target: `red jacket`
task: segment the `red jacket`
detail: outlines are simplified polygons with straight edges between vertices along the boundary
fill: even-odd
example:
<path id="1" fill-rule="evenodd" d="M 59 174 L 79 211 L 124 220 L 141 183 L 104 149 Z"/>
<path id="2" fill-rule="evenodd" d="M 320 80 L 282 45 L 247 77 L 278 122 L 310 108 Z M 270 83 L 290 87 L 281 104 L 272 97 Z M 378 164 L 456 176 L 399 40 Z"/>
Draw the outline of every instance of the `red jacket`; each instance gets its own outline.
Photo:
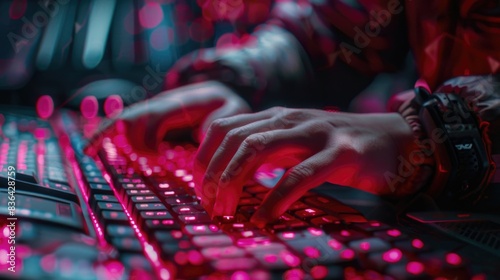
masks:
<path id="1" fill-rule="evenodd" d="M 168 76 L 167 85 L 174 86 L 198 80 L 213 78 L 225 81 L 238 89 L 253 105 L 260 104 L 266 95 L 277 96 L 279 91 L 312 91 L 308 84 L 326 84 L 331 81 L 345 78 L 345 73 L 359 76 L 359 81 L 381 72 L 394 71 L 400 68 L 410 47 L 420 74 L 433 89 L 448 79 L 459 76 L 492 74 L 500 72 L 500 3 L 493 0 L 365 0 L 277 0 L 268 21 L 250 36 L 244 36 L 239 48 L 229 51 L 211 49 L 202 51 L 180 60 Z M 329 95 L 343 94 L 334 92 L 329 87 Z M 294 98 L 291 92 L 288 97 Z"/>
<path id="2" fill-rule="evenodd" d="M 419 73 L 434 90 L 451 78 L 462 76 L 496 74 L 500 72 L 500 2 L 492 0 L 329 0 L 277 0 L 268 21 L 250 36 L 244 36 L 237 47 L 222 49 L 208 49 L 186 56 L 177 63 L 167 77 L 166 86 L 175 86 L 200 80 L 215 79 L 222 81 L 233 87 L 255 107 L 266 101 L 272 103 L 273 99 L 298 100 L 301 105 L 312 99 L 323 105 L 336 105 L 333 97 L 346 94 L 341 85 L 349 83 L 361 89 L 367 85 L 366 79 L 378 73 L 400 69 L 409 50 L 413 53 Z M 495 76 L 484 80 L 489 86 L 481 91 L 477 89 L 483 87 L 476 82 L 465 93 L 476 97 L 477 110 L 483 119 L 491 122 L 491 133 L 500 134 L 500 110 L 500 87 Z"/>

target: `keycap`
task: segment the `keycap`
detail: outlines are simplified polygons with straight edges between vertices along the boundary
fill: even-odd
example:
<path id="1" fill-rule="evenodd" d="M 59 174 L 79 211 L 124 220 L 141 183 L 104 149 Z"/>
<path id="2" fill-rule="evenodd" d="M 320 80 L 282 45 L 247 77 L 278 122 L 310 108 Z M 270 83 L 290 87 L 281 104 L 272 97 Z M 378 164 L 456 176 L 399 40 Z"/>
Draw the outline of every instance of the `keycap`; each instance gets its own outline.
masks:
<path id="1" fill-rule="evenodd" d="M 341 220 L 337 217 L 330 215 L 325 215 L 327 216 L 318 217 L 311 219 L 310 223 L 316 226 L 321 226 L 325 225 L 330 224 L 340 223 Z"/>
<path id="2" fill-rule="evenodd" d="M 237 213 L 233 216 L 219 216 L 215 218 L 216 221 L 222 224 L 228 224 L 241 223 L 245 223 L 249 221 L 249 217 L 248 219 L 245 215 L 238 213 Z"/>
<path id="3" fill-rule="evenodd" d="M 415 238 L 411 238 L 413 239 L 406 239 L 398 241 L 395 241 L 394 244 L 395 247 L 400 249 L 404 252 L 409 253 L 415 253 L 424 252 L 430 250 L 430 246 L 425 242 L 424 243 L 421 239 Z"/>
<path id="4" fill-rule="evenodd" d="M 198 201 L 193 196 L 187 195 L 183 195 L 185 196 L 174 197 L 170 197 L 165 199 L 165 202 L 169 205 L 173 206 L 191 204 L 198 204 Z"/>
<path id="5" fill-rule="evenodd" d="M 55 185 L 51 185 L 43 186 L 36 184 L 23 181 L 16 181 L 15 187 L 17 191 L 21 190 L 29 193 L 38 194 L 42 194 L 57 198 L 59 198 L 77 203 L 79 202 L 77 197 L 75 193 L 66 185 L 64 190 L 62 187 L 56 187 Z M 0 175 L 0 188 L 7 189 L 8 183 L 8 178 Z"/>
<path id="6" fill-rule="evenodd" d="M 378 221 L 368 221 L 370 222 L 362 223 L 355 223 L 357 224 L 353 225 L 354 227 L 366 232 L 372 232 L 377 231 L 386 230 L 390 228 L 388 225 Z"/>
<path id="7" fill-rule="evenodd" d="M 111 224 L 106 227 L 106 235 L 110 237 L 110 238 L 121 237 L 134 237 L 135 233 L 132 227 L 128 225 L 121 225 Z"/>
<path id="8" fill-rule="evenodd" d="M 311 218 L 321 216 L 325 214 L 322 210 L 315 208 L 307 208 L 305 209 L 296 211 L 295 213 L 294 211 L 294 215 L 301 219 L 306 220 L 310 219 Z"/>
<path id="9" fill-rule="evenodd" d="M 251 258 L 246 258 L 242 257 L 240 258 L 222 259 L 212 262 L 212 265 L 216 270 L 221 271 L 248 270 L 251 270 L 257 266 L 257 262 L 255 259 Z"/>
<path id="10" fill-rule="evenodd" d="M 118 249 L 120 251 L 127 252 L 131 252 L 138 253 L 142 252 L 142 247 L 138 239 L 134 237 L 115 237 L 117 238 L 112 238 L 111 241 L 112 245 Z"/>
<path id="11" fill-rule="evenodd" d="M 307 226 L 307 223 L 294 217 L 289 214 L 285 213 L 275 222 L 271 224 L 270 223 L 267 227 L 271 232 L 282 231 L 286 230 L 303 228 Z"/>
<path id="12" fill-rule="evenodd" d="M 381 271 L 385 270 L 389 266 L 397 263 L 406 264 L 407 260 L 402 251 L 396 248 L 391 248 L 391 249 L 380 252 L 373 253 L 368 255 L 366 259 L 366 265 L 371 268 Z"/>
<path id="13" fill-rule="evenodd" d="M 206 213 L 205 209 L 200 205 L 196 204 L 196 205 L 175 206 L 172 208 L 175 213 L 182 215 L 182 214 L 201 213 Z"/>
<path id="14" fill-rule="evenodd" d="M 237 258 L 246 256 L 246 252 L 244 249 L 234 246 L 226 246 L 222 247 L 210 247 L 204 248 L 201 250 L 201 254 L 206 258 L 210 260 L 215 260 L 223 258 Z"/>
<path id="15" fill-rule="evenodd" d="M 133 209 L 132 214 L 135 218 L 138 218 L 138 214 L 142 211 L 167 211 L 167 208 L 161 203 L 134 203 L 132 209 Z"/>
<path id="16" fill-rule="evenodd" d="M 459 275 L 463 275 L 465 279 L 467 274 L 466 262 L 460 254 L 439 249 L 435 251 L 430 251 L 424 252 L 418 255 L 418 260 L 422 262 L 425 265 L 427 273 L 435 277 L 453 278 Z"/>
<path id="17" fill-rule="evenodd" d="M 150 262 L 141 254 L 126 253 L 122 253 L 121 255 L 120 253 L 120 260 L 123 264 L 125 267 L 133 269 L 140 269 L 143 271 L 151 272 L 152 268 Z M 153 275 L 148 275 L 148 277 L 144 276 L 136 279 L 153 279 Z M 134 270 L 129 273 L 131 274 L 131 278 L 134 279 Z"/>
<path id="18" fill-rule="evenodd" d="M 338 217 L 342 220 L 347 223 L 363 223 L 367 222 L 367 220 L 364 216 L 356 214 L 339 214 Z"/>
<path id="19" fill-rule="evenodd" d="M 235 243 L 240 247 L 255 246 L 259 246 L 271 242 L 271 238 L 270 237 L 258 232 L 249 231 L 241 232 L 241 234 L 239 235 L 233 234 L 229 234 L 236 240 Z"/>
<path id="20" fill-rule="evenodd" d="M 101 223 L 105 226 L 109 225 L 110 224 L 129 224 L 129 220 L 126 214 L 122 211 L 102 211 L 101 218 Z"/>
<path id="21" fill-rule="evenodd" d="M 310 207 L 310 206 L 306 204 L 301 201 L 297 201 L 293 203 L 288 209 L 288 211 L 291 211 L 305 209 L 309 207 Z"/>
<path id="22" fill-rule="evenodd" d="M 87 186 L 89 186 L 89 196 L 92 196 L 96 194 L 102 194 L 113 195 L 113 192 L 111 188 L 107 183 L 105 184 L 98 183 L 94 184 L 95 183 L 91 183 Z"/>
<path id="23" fill-rule="evenodd" d="M 392 228 L 386 230 L 374 232 L 374 236 L 378 237 L 387 241 L 393 241 L 397 240 L 408 239 L 408 236 L 400 231 L 401 230 Z"/>
<path id="24" fill-rule="evenodd" d="M 178 217 L 182 223 L 187 224 L 208 224 L 212 223 L 212 220 L 208 214 L 202 213 L 193 213 L 195 214 L 183 215 L 179 215 Z"/>
<path id="25" fill-rule="evenodd" d="M 367 238 L 354 241 L 353 241 L 349 243 L 349 247 L 355 250 L 356 252 L 361 253 L 369 253 L 382 251 L 387 250 L 392 246 L 387 242 L 383 240 L 378 238 L 373 237 L 371 238 Z"/>
<path id="26" fill-rule="evenodd" d="M 221 234 L 222 232 L 219 228 L 218 226 L 211 224 L 194 224 L 190 225 L 185 225 L 183 228 L 186 233 L 190 235 L 204 235 L 217 234 Z"/>
<path id="27" fill-rule="evenodd" d="M 137 203 L 145 203 L 156 202 L 160 202 L 159 198 L 154 195 L 140 195 L 136 196 L 131 196 L 130 199 L 132 202 Z"/>
<path id="28" fill-rule="evenodd" d="M 318 265 L 313 267 L 312 267 L 309 272 L 313 279 L 323 279 L 340 280 L 345 279 L 344 276 L 344 267 L 342 266 L 337 265 L 333 266 L 326 266 Z"/>
<path id="29" fill-rule="evenodd" d="M 175 220 L 171 219 L 146 219 L 148 220 L 144 220 L 142 225 L 147 234 L 152 234 L 153 231 L 159 230 L 165 230 L 180 229 L 180 226 Z"/>
<path id="30" fill-rule="evenodd" d="M 284 270 L 290 268 L 290 266 L 286 263 L 285 262 L 278 252 L 274 252 L 270 251 L 271 252 L 262 253 L 258 253 L 254 255 L 255 259 L 259 262 L 260 266 L 268 270 L 273 270 L 282 272 Z"/>
<path id="31" fill-rule="evenodd" d="M 154 194 L 151 190 L 147 189 L 138 189 L 140 190 L 135 189 L 133 190 L 128 190 L 125 192 L 127 197 L 129 197 L 139 195 L 152 195 Z"/>
<path id="32" fill-rule="evenodd" d="M 432 277 L 425 272 L 425 266 L 423 263 L 416 261 L 412 261 L 407 263 L 401 264 L 397 264 L 389 266 L 386 271 L 387 274 L 397 279 L 407 279 L 411 280 L 422 279 L 432 279 Z"/>
<path id="33" fill-rule="evenodd" d="M 352 229 L 342 229 L 340 230 L 334 230 L 333 232 L 329 232 L 332 237 L 337 240 L 341 242 L 345 243 L 356 240 L 362 239 L 368 236 L 365 235 L 365 234 L 359 231 Z"/>
<path id="34" fill-rule="evenodd" d="M 260 265 L 269 270 L 282 270 L 290 268 L 299 266 L 301 262 L 299 257 L 287 250 L 280 250 L 278 251 L 258 251 L 254 252 L 254 257 L 259 261 Z"/>
<path id="35" fill-rule="evenodd" d="M 114 195 L 96 194 L 91 197 L 91 203 L 96 202 L 109 202 L 113 203 L 114 202 L 118 202 L 118 200 Z"/>
<path id="36" fill-rule="evenodd" d="M 193 244 L 199 247 L 205 248 L 206 247 L 213 247 L 228 246 L 233 244 L 233 241 L 229 236 L 225 235 L 205 235 L 203 236 L 194 236 L 192 240 Z"/>
<path id="37" fill-rule="evenodd" d="M 168 189 L 166 190 L 161 190 L 159 194 L 161 194 L 159 195 L 165 198 L 168 198 L 180 196 L 185 196 L 189 194 L 186 190 L 182 189 Z"/>
<path id="38" fill-rule="evenodd" d="M 123 211 L 122 205 L 118 203 L 104 202 L 98 202 L 96 207 L 97 211 L 98 212 L 107 210 L 112 211 Z"/>
<path id="39" fill-rule="evenodd" d="M 166 230 L 157 230 L 153 232 L 154 239 L 158 240 L 162 242 L 171 242 L 175 240 L 189 240 L 189 237 L 185 234 L 179 229 L 170 229 Z"/>
<path id="40" fill-rule="evenodd" d="M 146 220 L 151 220 L 155 219 L 164 220 L 173 220 L 173 216 L 167 211 L 162 211 L 155 210 L 153 211 L 140 211 L 138 216 L 137 223 L 144 226 Z"/>
<path id="41" fill-rule="evenodd" d="M 294 249 L 295 252 L 299 254 L 304 258 L 314 259 L 316 263 L 321 264 L 334 264 L 352 260 L 344 258 L 344 251 L 348 249 L 340 250 L 332 250 L 328 244 L 328 238 L 310 238 L 308 239 L 304 239 L 287 241 L 287 245 Z"/>
<path id="42" fill-rule="evenodd" d="M 333 213 L 358 213 L 358 211 L 351 207 L 341 203 L 338 201 L 333 201 L 330 199 L 324 197 L 318 196 L 312 196 L 304 199 L 305 203 Z"/>

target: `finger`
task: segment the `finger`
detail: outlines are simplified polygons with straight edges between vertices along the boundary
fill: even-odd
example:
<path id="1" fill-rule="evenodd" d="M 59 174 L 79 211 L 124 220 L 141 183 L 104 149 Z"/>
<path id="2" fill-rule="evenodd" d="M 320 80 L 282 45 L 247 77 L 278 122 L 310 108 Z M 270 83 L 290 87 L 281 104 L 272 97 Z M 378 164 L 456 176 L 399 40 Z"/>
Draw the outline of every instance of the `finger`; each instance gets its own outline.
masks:
<path id="1" fill-rule="evenodd" d="M 217 200 L 224 199 L 227 203 L 227 205 L 231 204 L 233 206 L 228 206 L 230 209 L 235 208 L 240 195 L 241 195 L 241 186 L 231 186 L 231 189 L 226 193 L 222 190 L 228 185 L 220 183 L 221 174 L 225 169 L 228 163 L 241 145 L 244 140 L 251 135 L 265 131 L 270 130 L 270 119 L 264 119 L 233 129 L 228 132 L 212 157 L 207 167 L 202 184 L 203 188 L 209 183 L 218 185 L 217 195 L 211 197 L 207 197 L 207 203 L 213 207 Z M 221 215 L 220 209 L 212 213 L 215 215 Z M 225 213 L 229 213 L 231 211 L 225 211 Z"/>
<path id="2" fill-rule="evenodd" d="M 203 177 L 204 179 L 205 172 L 214 154 L 229 131 L 235 128 L 243 126 L 250 123 L 269 118 L 272 113 L 267 111 L 249 114 L 241 114 L 236 116 L 214 120 L 208 129 L 205 137 L 201 143 L 194 161 L 194 179 L 196 187 L 197 195 L 201 196 Z"/>
<path id="3" fill-rule="evenodd" d="M 252 134 L 243 141 L 234 155 L 230 160 L 221 176 L 219 181 L 216 199 L 214 202 L 214 215 L 231 215 L 235 211 L 242 187 L 251 179 L 258 168 L 264 163 L 274 163 L 286 161 L 284 168 L 297 163 L 313 154 L 314 154 L 308 142 L 308 137 L 304 135 L 302 127 L 298 127 L 295 129 L 281 130 Z"/>
<path id="4" fill-rule="evenodd" d="M 307 159 L 289 170 L 272 190 L 267 194 L 259 208 L 252 217 L 251 221 L 257 225 L 262 227 L 267 223 L 276 219 L 287 210 L 290 205 L 296 201 L 310 189 L 324 182 L 328 175 L 337 153 L 330 150 L 324 150 Z"/>

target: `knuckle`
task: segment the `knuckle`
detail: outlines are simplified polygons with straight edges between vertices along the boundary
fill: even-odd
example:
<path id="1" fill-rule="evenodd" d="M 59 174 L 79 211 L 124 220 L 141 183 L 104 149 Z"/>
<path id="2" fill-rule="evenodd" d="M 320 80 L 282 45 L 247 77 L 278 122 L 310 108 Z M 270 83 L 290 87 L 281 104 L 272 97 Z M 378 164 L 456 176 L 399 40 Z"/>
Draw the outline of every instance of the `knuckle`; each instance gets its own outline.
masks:
<path id="1" fill-rule="evenodd" d="M 226 136 L 226 140 L 228 141 L 237 140 L 245 137 L 246 133 L 246 130 L 242 128 L 237 128 L 229 131 Z"/>
<path id="2" fill-rule="evenodd" d="M 312 121 L 307 123 L 306 129 L 305 132 L 309 135 L 321 137 L 321 136 L 325 136 L 329 135 L 334 132 L 333 131 L 332 129 L 327 123 L 315 120 Z"/>
<path id="3" fill-rule="evenodd" d="M 288 125 L 287 119 L 279 116 L 275 116 L 271 118 L 271 123 L 270 128 L 271 130 L 278 129 L 282 129 L 287 127 Z"/>
<path id="4" fill-rule="evenodd" d="M 276 106 L 269 109 L 269 110 L 271 113 L 278 114 L 282 113 L 286 108 L 281 106 Z"/>
<path id="5" fill-rule="evenodd" d="M 243 147 L 245 150 L 252 149 L 262 149 L 266 144 L 267 146 L 268 141 L 267 137 L 263 134 L 259 133 L 258 134 L 254 134 L 246 138 L 243 142 Z"/>
<path id="6" fill-rule="evenodd" d="M 285 116 L 288 121 L 293 122 L 298 122 L 296 121 L 307 119 L 307 113 L 302 110 L 290 109 L 289 111 L 288 109 L 286 116 Z"/>
<path id="7" fill-rule="evenodd" d="M 225 119 L 216 119 L 210 124 L 209 129 L 210 131 L 221 132 L 227 132 L 228 126 L 228 121 Z"/>

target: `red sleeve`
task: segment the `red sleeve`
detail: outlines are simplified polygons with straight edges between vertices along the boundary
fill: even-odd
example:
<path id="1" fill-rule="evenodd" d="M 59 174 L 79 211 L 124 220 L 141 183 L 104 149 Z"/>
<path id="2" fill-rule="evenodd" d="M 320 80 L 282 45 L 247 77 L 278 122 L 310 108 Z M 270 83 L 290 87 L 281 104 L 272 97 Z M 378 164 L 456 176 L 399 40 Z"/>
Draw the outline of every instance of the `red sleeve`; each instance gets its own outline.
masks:
<path id="1" fill-rule="evenodd" d="M 352 78 L 352 86 L 361 89 L 366 85 L 374 74 L 384 71 L 393 71 L 399 69 L 408 50 L 404 14 L 401 1 L 393 0 L 365 0 L 353 1 L 331 0 L 284 0 L 276 2 L 269 20 L 250 36 L 246 36 L 238 48 L 226 49 L 206 49 L 191 54 L 179 60 L 167 76 L 167 88 L 203 80 L 216 79 L 231 86 L 256 108 L 267 100 L 296 100 L 300 102 L 314 98 L 324 105 L 328 105 L 331 95 L 342 94 L 346 91 L 331 92 L 343 87 Z"/>

